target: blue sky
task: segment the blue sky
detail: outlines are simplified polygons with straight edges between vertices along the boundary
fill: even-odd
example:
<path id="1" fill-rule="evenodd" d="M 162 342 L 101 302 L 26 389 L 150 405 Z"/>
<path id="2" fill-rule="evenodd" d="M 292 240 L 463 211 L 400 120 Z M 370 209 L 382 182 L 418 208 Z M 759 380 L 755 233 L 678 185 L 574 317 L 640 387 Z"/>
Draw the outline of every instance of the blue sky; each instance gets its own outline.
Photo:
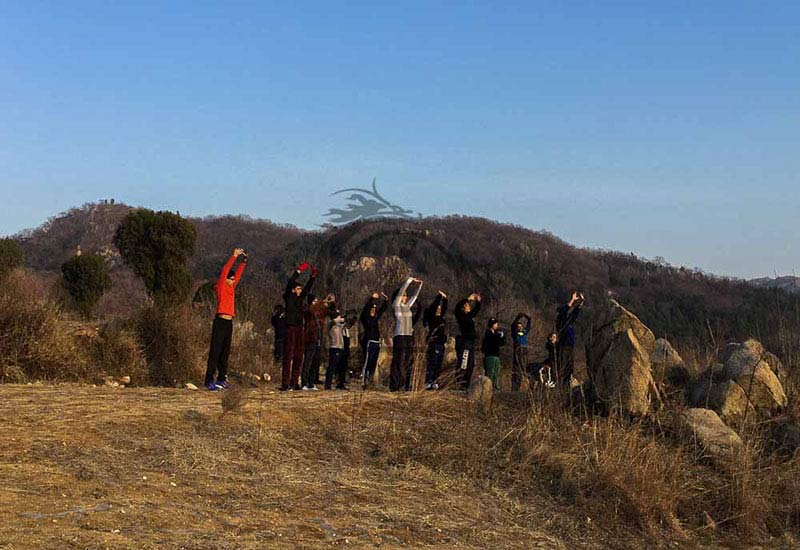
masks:
<path id="1" fill-rule="evenodd" d="M 0 188 L 7 201 L 0 219 L 0 234 L 14 234 L 70 207 L 102 198 L 193 215 L 240 213 L 313 228 L 330 205 L 343 205 L 329 193 L 346 186 L 367 186 L 375 176 L 383 195 L 424 214 L 478 215 L 549 231 L 576 245 L 622 250 L 719 273 L 745 277 L 800 272 L 800 192 L 800 2 L 409 2 L 381 3 L 97 2 L 0 2 Z"/>

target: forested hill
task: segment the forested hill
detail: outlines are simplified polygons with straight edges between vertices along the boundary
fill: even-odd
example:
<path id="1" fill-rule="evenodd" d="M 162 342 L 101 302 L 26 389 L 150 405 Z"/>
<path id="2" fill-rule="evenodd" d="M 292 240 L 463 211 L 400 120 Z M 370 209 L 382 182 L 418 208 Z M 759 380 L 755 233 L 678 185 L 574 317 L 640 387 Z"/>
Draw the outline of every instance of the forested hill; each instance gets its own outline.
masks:
<path id="1" fill-rule="evenodd" d="M 659 335 L 686 342 L 757 336 L 771 349 L 786 349 L 800 332 L 800 297 L 777 289 L 759 288 L 743 281 L 717 277 L 618 252 L 577 248 L 550 234 L 476 218 L 457 216 L 411 220 L 378 220 L 313 231 L 235 215 L 192 220 L 199 234 L 191 268 L 198 279 L 213 277 L 234 245 L 245 246 L 252 258 L 242 292 L 255 298 L 265 308 L 275 300 L 275 293 L 296 261 L 307 258 L 325 264 L 327 281 L 342 292 L 355 294 L 358 290 L 340 287 L 359 258 L 398 257 L 429 283 L 427 293 L 437 286 L 460 292 L 480 290 L 490 297 L 489 308 L 511 311 L 524 304 L 532 305 L 547 315 L 570 289 L 580 289 L 588 296 L 590 304 L 611 293 L 633 311 Z M 46 222 L 40 227 L 17 236 L 26 253 L 28 266 L 37 270 L 58 272 L 61 264 L 79 248 L 85 253 L 99 252 L 108 256 L 119 275 L 125 272 L 111 242 L 118 223 L 132 207 L 104 202 L 75 208 Z M 384 278 L 363 286 L 396 284 Z"/>

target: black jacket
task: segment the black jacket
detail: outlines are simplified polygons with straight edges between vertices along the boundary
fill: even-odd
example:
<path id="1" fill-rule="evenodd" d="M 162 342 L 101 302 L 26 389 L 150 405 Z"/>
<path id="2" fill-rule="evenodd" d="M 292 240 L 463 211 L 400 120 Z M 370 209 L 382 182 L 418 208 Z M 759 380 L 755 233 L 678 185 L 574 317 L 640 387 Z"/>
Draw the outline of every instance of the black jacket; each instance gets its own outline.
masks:
<path id="1" fill-rule="evenodd" d="M 493 331 L 489 328 L 487 328 L 483 338 L 482 351 L 486 356 L 493 356 L 500 357 L 500 347 L 505 344 L 505 337 L 503 331 Z"/>
<path id="2" fill-rule="evenodd" d="M 283 297 L 285 304 L 285 317 L 287 326 L 303 326 L 303 317 L 304 303 L 307 295 L 314 284 L 315 279 L 312 275 L 306 283 L 299 297 L 291 291 L 297 284 L 297 280 L 300 274 L 300 271 L 295 271 L 292 275 L 287 283 Z"/>
<path id="3" fill-rule="evenodd" d="M 286 321 L 284 313 L 274 313 L 271 318 L 271 322 L 274 332 L 275 338 L 280 340 L 284 338 L 286 333 Z"/>
<path id="4" fill-rule="evenodd" d="M 479 301 L 471 302 L 471 310 L 468 314 L 463 312 L 463 305 L 470 300 L 466 297 L 457 304 L 454 314 L 459 327 L 460 337 L 463 339 L 475 342 L 478 336 L 475 326 L 475 318 L 479 312 L 481 307 L 481 302 Z"/>
<path id="5" fill-rule="evenodd" d="M 363 328 L 362 335 L 362 345 L 368 341 L 381 341 L 380 334 L 380 320 L 388 305 L 388 301 L 377 299 L 370 297 L 363 309 L 360 316 L 360 321 Z M 376 315 L 373 317 L 369 315 L 370 310 L 373 304 L 377 305 Z"/>
<path id="6" fill-rule="evenodd" d="M 447 298 L 443 298 L 441 294 L 437 294 L 436 298 L 425 311 L 423 317 L 423 324 L 428 327 L 428 344 L 432 344 L 441 345 L 446 344 L 447 340 L 446 322 L 445 317 L 447 306 Z M 436 309 L 441 304 L 441 314 L 437 316 Z"/>

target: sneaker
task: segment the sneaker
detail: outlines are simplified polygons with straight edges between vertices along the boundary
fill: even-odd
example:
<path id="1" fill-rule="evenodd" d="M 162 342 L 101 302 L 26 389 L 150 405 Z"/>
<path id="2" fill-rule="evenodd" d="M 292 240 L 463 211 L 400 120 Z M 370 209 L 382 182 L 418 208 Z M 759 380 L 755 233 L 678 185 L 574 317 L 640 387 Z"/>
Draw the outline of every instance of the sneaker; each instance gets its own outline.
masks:
<path id="1" fill-rule="evenodd" d="M 556 386 L 555 382 L 551 381 L 548 381 L 546 384 L 547 387 L 550 388 L 555 388 Z"/>
<path id="2" fill-rule="evenodd" d="M 319 391 L 319 388 L 317 386 L 313 385 L 308 388 L 311 391 Z"/>
<path id="3" fill-rule="evenodd" d="M 431 383 L 427 383 L 425 386 L 425 390 L 433 390 L 432 385 Z"/>
<path id="4" fill-rule="evenodd" d="M 301 391 L 302 387 L 298 384 L 292 386 L 292 389 L 297 391 Z"/>
<path id="5" fill-rule="evenodd" d="M 435 382 L 431 384 L 431 389 L 434 390 L 438 390 L 439 388 L 439 387 L 438 383 L 435 383 Z"/>
<path id="6" fill-rule="evenodd" d="M 212 382 L 213 383 L 209 383 L 205 386 L 208 391 L 220 391 L 222 388 L 216 384 Z"/>
<path id="7" fill-rule="evenodd" d="M 304 385 L 303 387 L 302 385 L 301 391 L 309 391 L 310 388 L 308 386 Z"/>
<path id="8" fill-rule="evenodd" d="M 227 381 L 218 381 L 216 384 L 218 387 L 225 390 L 230 389 L 231 386 L 229 382 Z"/>
<path id="9" fill-rule="evenodd" d="M 289 390 L 290 388 L 287 386 L 283 385 L 279 387 L 279 391 L 284 392 Z"/>

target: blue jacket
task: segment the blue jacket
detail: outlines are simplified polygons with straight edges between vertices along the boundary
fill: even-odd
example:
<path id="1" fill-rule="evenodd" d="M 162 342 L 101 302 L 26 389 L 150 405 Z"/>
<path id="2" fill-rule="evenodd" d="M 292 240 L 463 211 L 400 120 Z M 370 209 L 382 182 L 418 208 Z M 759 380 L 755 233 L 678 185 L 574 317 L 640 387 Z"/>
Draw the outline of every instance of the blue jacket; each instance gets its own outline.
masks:
<path id="1" fill-rule="evenodd" d="M 580 314 L 581 306 L 576 306 L 570 307 L 568 303 L 563 305 L 559 308 L 557 313 L 556 328 L 558 335 L 558 342 L 559 346 L 565 346 L 574 347 L 576 339 L 575 332 L 573 324 Z"/>
<path id="2" fill-rule="evenodd" d="M 527 337 L 531 328 L 531 319 L 528 315 L 520 313 L 514 320 L 512 324 L 511 331 L 513 342 L 515 347 L 527 346 Z M 526 323 L 521 330 L 517 330 L 517 325 L 522 319 L 526 319 Z"/>

